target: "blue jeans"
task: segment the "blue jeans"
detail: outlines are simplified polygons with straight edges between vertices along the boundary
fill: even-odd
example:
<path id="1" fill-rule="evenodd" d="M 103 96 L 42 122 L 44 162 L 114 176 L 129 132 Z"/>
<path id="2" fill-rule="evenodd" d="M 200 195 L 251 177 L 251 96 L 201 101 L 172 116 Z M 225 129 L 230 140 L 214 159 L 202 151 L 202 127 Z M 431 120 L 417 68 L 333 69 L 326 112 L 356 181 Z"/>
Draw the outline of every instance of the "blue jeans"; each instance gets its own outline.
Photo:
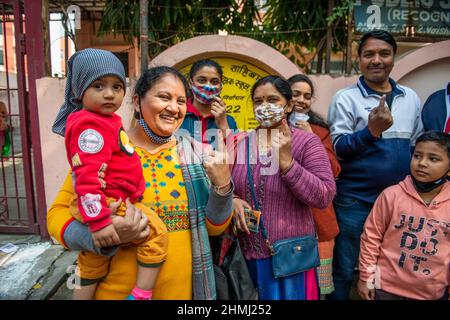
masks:
<path id="1" fill-rule="evenodd" d="M 340 231 L 339 235 L 335 238 L 335 243 L 333 259 L 333 275 L 335 291 L 326 297 L 330 300 L 345 300 L 349 299 L 349 295 L 354 276 L 354 270 L 358 260 L 360 249 L 360 237 L 362 233 L 365 221 L 373 205 L 373 204 L 341 195 L 337 195 L 333 202 Z"/>

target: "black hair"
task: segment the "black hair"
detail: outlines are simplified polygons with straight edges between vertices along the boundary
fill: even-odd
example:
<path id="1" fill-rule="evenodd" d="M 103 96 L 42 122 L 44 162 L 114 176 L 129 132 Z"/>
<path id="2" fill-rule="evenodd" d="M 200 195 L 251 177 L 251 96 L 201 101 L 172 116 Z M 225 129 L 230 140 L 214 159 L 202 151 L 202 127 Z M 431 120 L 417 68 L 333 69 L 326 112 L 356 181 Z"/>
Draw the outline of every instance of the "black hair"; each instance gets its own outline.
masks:
<path id="1" fill-rule="evenodd" d="M 191 67 L 189 73 L 189 77 L 192 81 L 196 74 L 201 68 L 206 67 L 211 67 L 215 68 L 218 73 L 220 77 L 220 81 L 222 81 L 223 77 L 223 72 L 222 68 L 216 61 L 209 59 L 203 59 L 195 62 Z"/>
<path id="2" fill-rule="evenodd" d="M 292 99 L 292 91 L 290 85 L 288 81 L 278 76 L 273 75 L 269 75 L 259 79 L 254 84 L 251 91 L 251 95 L 252 99 L 253 99 L 256 88 L 263 85 L 270 83 L 279 91 L 288 102 Z"/>
<path id="3" fill-rule="evenodd" d="M 176 69 L 171 67 L 165 66 L 159 66 L 157 67 L 153 67 L 148 69 L 141 75 L 136 84 L 134 90 L 135 95 L 137 95 L 140 101 L 153 86 L 166 74 L 171 74 L 177 77 L 183 84 L 187 98 L 188 96 L 189 86 L 187 81 L 183 75 Z M 142 113 L 135 111 L 134 116 L 138 120 Z"/>
<path id="4" fill-rule="evenodd" d="M 438 131 L 427 131 L 420 135 L 416 141 L 416 146 L 421 142 L 434 142 L 441 146 L 447 153 L 447 155 L 450 161 L 450 134 Z"/>
<path id="5" fill-rule="evenodd" d="M 314 86 L 310 78 L 307 76 L 303 74 L 297 74 L 293 76 L 292 76 L 287 80 L 291 86 L 295 83 L 300 82 L 305 82 L 310 86 L 311 90 L 311 95 L 313 98 L 315 90 L 314 87 Z"/>
<path id="6" fill-rule="evenodd" d="M 360 56 L 362 52 L 362 49 L 366 41 L 370 38 L 375 38 L 386 42 L 392 46 L 394 54 L 395 56 L 397 49 L 397 45 L 395 40 L 392 35 L 388 32 L 383 30 L 375 29 L 364 34 L 361 38 L 359 42 L 358 51 L 358 55 Z"/>
<path id="7" fill-rule="evenodd" d="M 287 80 L 291 86 L 292 84 L 299 82 L 305 82 L 310 86 L 311 90 L 311 96 L 314 97 L 314 95 L 315 91 L 314 86 L 310 78 L 307 76 L 303 74 L 297 74 L 293 76 L 292 76 Z M 307 114 L 309 116 L 308 123 L 320 126 L 328 130 L 329 128 L 328 124 L 325 121 L 320 115 L 310 109 Z M 288 116 L 293 112 L 293 108 L 288 115 Z"/>

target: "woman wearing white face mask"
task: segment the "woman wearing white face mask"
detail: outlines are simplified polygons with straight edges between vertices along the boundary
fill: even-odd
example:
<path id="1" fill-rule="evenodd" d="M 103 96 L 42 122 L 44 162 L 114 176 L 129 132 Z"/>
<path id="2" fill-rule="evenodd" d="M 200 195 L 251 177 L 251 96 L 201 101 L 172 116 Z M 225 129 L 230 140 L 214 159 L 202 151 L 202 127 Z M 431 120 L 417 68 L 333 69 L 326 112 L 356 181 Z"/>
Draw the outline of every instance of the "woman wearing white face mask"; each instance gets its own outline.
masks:
<path id="1" fill-rule="evenodd" d="M 252 98 L 255 116 L 260 125 L 255 131 L 237 134 L 235 145 L 236 159 L 232 173 L 235 186 L 234 210 L 234 221 L 238 230 L 242 231 L 239 236 L 252 278 L 258 290 L 260 299 L 274 299 L 313 300 L 319 298 L 319 289 L 317 285 L 316 269 L 314 266 L 301 272 L 276 278 L 272 268 L 272 258 L 269 246 L 280 240 L 305 236 L 315 237 L 315 227 L 310 207 L 324 208 L 330 204 L 335 192 L 335 184 L 326 152 L 319 138 L 313 134 L 288 126 L 286 116 L 292 109 L 291 103 L 292 93 L 289 82 L 277 76 L 267 76 L 257 81 L 252 88 Z M 250 230 L 246 221 L 246 210 L 260 210 L 262 223 L 257 224 L 259 228 Z"/>
<path id="2" fill-rule="evenodd" d="M 223 73 L 222 69 L 218 63 L 209 59 L 196 61 L 191 67 L 189 75 L 193 98 L 187 101 L 187 111 L 186 116 L 180 128 L 189 131 L 190 135 L 199 141 L 206 143 L 211 143 L 212 139 L 205 134 L 208 129 L 221 129 L 224 137 L 228 134 L 227 129 L 237 130 L 237 126 L 233 117 L 226 114 L 226 106 L 224 102 L 220 97 L 222 86 Z"/>
<path id="3" fill-rule="evenodd" d="M 320 138 L 327 152 L 333 173 L 335 178 L 338 176 L 341 169 L 333 149 L 329 129 L 325 121 L 316 113 L 311 110 L 311 106 L 314 95 L 314 87 L 312 82 L 306 75 L 298 74 L 288 78 L 293 94 L 292 103 L 294 108 L 288 117 L 290 125 L 315 134 Z M 332 273 L 332 267 L 334 243 L 334 238 L 338 235 L 339 230 L 334 209 L 331 203 L 327 208 L 323 209 L 312 208 L 312 211 L 319 241 L 318 246 L 320 258 L 320 265 L 318 269 L 320 293 L 323 295 L 329 294 L 334 291 L 334 287 Z"/>

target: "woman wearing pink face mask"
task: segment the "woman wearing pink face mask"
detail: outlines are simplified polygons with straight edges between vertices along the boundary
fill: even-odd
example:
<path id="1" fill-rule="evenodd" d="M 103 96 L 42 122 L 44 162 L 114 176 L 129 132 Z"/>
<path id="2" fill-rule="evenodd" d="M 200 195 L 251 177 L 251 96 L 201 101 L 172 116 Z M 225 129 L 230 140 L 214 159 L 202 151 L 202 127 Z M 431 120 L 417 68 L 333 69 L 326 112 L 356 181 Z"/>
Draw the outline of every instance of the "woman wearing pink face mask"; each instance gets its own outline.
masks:
<path id="1" fill-rule="evenodd" d="M 180 128 L 189 131 L 190 135 L 200 142 L 207 143 L 213 143 L 212 136 L 216 135 L 216 132 L 205 133 L 210 129 L 221 129 L 224 137 L 229 133 L 227 129 L 237 130 L 237 126 L 233 117 L 226 114 L 226 106 L 224 102 L 220 97 L 222 86 L 223 71 L 218 63 L 209 59 L 196 61 L 192 66 L 189 75 L 192 92 L 192 98 L 188 100 L 186 116 Z"/>

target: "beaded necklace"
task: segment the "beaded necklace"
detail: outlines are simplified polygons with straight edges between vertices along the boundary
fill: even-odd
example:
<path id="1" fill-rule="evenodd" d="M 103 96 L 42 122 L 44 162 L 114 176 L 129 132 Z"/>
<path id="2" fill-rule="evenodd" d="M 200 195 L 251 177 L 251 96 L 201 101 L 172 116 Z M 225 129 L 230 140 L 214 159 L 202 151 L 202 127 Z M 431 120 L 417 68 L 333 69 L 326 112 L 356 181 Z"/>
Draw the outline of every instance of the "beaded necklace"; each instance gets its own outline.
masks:
<path id="1" fill-rule="evenodd" d="M 151 141 L 157 144 L 159 144 L 161 145 L 166 143 L 170 141 L 173 135 L 165 137 L 161 136 L 160 136 L 154 133 L 148 126 L 143 118 L 142 118 L 137 121 L 137 122 L 144 130 L 147 135 Z"/>

